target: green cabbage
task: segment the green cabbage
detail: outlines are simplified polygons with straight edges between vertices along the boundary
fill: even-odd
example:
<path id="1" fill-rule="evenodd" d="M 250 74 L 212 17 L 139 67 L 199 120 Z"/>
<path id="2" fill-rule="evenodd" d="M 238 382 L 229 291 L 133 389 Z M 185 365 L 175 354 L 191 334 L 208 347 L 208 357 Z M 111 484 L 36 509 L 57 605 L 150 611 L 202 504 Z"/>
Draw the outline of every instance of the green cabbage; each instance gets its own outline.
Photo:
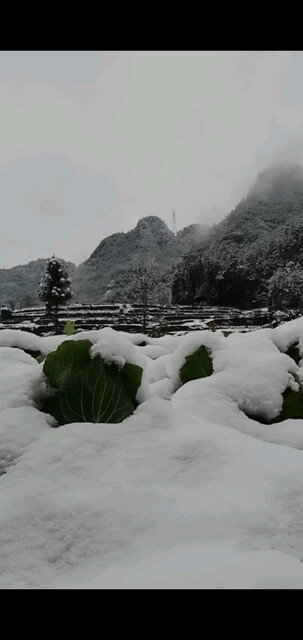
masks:
<path id="1" fill-rule="evenodd" d="M 42 410 L 54 416 L 60 425 L 74 422 L 119 423 L 132 414 L 137 406 L 136 395 L 141 382 L 143 370 L 138 366 L 126 362 L 121 370 L 113 363 L 109 365 L 105 363 L 101 356 L 90 357 L 89 353 L 92 343 L 88 340 L 70 341 L 64 342 L 53 352 L 46 357 L 43 368 L 52 396 L 46 399 L 43 404 Z"/>
<path id="2" fill-rule="evenodd" d="M 192 380 L 209 376 L 213 373 L 212 359 L 210 355 L 210 351 L 205 348 L 205 346 L 200 346 L 194 353 L 190 355 L 185 358 L 186 362 L 185 363 L 180 370 L 180 378 L 183 384 Z"/>

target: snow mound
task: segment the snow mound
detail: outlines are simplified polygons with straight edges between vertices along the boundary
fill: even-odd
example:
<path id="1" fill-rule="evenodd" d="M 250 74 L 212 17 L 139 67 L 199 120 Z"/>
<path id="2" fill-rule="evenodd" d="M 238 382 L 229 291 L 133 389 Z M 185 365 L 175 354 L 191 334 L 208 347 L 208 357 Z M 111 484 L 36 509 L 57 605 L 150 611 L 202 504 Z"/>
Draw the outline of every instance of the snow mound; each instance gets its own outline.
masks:
<path id="1" fill-rule="evenodd" d="M 275 328 L 225 336 L 220 332 L 197 331 L 185 336 L 155 338 L 105 329 L 68 336 L 40 337 L 7 329 L 0 332 L 0 588 L 189 588 L 234 589 L 303 588 L 303 420 L 290 420 L 266 426 L 247 416 L 263 415 L 270 419 L 277 417 L 282 407 L 282 394 L 302 370 L 284 351 L 297 342 L 303 358 L 303 318 Z M 54 420 L 40 411 L 38 399 L 45 392 L 43 366 L 21 349 L 36 350 L 46 354 L 67 339 L 89 339 L 92 343 L 91 356 L 98 355 L 122 367 L 126 361 L 143 367 L 144 373 L 138 396 L 140 404 L 132 415 L 119 424 L 72 423 L 53 430 Z M 211 350 L 213 375 L 181 384 L 179 373 L 187 357 L 202 345 Z"/>

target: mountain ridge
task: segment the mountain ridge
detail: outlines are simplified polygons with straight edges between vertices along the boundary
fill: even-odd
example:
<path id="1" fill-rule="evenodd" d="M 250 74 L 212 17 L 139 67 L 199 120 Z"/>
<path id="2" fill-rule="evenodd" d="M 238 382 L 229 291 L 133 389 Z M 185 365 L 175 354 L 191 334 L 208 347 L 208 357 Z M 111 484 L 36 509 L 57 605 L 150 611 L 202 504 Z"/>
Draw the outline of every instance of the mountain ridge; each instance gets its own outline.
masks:
<path id="1" fill-rule="evenodd" d="M 173 275 L 172 270 L 176 267 L 177 263 L 187 251 L 198 245 L 201 236 L 206 235 L 210 228 L 206 225 L 190 225 L 175 234 L 169 229 L 164 221 L 157 216 L 151 215 L 140 219 L 135 227 L 129 231 L 112 234 L 103 239 L 89 257 L 77 269 L 74 275 L 73 286 L 78 299 L 82 302 L 88 302 L 96 300 L 103 302 L 127 301 L 131 291 L 131 269 L 135 260 L 143 261 L 147 259 L 154 258 L 162 270 L 166 281 L 166 287 L 170 288 Z"/>
<path id="2" fill-rule="evenodd" d="M 134 259 L 143 260 L 147 257 L 154 257 L 166 274 L 167 286 L 170 286 L 173 275 L 172 271 L 185 252 L 196 246 L 201 236 L 205 235 L 210 230 L 207 225 L 192 224 L 174 234 L 162 219 L 157 216 L 146 216 L 138 221 L 137 225 L 128 232 L 118 232 L 103 238 L 88 258 L 77 266 L 71 262 L 61 261 L 68 267 L 72 282 L 72 289 L 76 295 L 75 302 L 100 302 L 125 301 L 126 292 L 129 288 L 130 269 Z M 39 258 L 24 265 L 17 265 L 8 269 L 0 269 L 0 304 L 8 304 L 12 307 L 18 303 L 22 306 L 30 306 L 40 303 L 37 290 L 45 264 L 46 259 Z"/>
<path id="3" fill-rule="evenodd" d="M 189 302 L 238 305 L 245 304 L 261 305 L 265 303 L 269 279 L 277 267 L 286 264 L 286 260 L 294 260 L 303 265 L 303 170 L 300 164 L 289 165 L 275 164 L 258 176 L 247 195 L 225 218 L 212 228 L 207 238 L 198 248 L 190 252 L 177 267 L 172 286 L 172 298 L 175 303 L 184 304 Z"/>

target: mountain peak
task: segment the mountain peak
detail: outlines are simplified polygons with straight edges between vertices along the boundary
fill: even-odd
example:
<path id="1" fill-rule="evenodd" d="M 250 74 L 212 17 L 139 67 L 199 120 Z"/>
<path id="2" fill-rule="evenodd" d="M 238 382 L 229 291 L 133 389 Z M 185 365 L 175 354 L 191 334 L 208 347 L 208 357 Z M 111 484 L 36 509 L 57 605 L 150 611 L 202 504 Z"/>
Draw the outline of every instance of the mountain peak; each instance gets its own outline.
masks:
<path id="1" fill-rule="evenodd" d="M 135 228 L 136 229 L 146 228 L 148 227 L 152 229 L 153 228 L 164 229 L 168 230 L 168 228 L 166 224 L 162 219 L 155 215 L 151 215 L 143 217 L 139 220 Z"/>
<path id="2" fill-rule="evenodd" d="M 191 225 L 176 236 L 161 218 L 155 215 L 149 215 L 140 219 L 134 228 L 127 232 L 115 234 L 103 239 L 85 263 L 79 266 L 73 279 L 73 289 L 82 301 L 100 300 L 111 301 L 115 300 L 122 301 L 127 301 L 127 288 L 132 286 L 133 277 L 131 271 L 133 260 L 143 261 L 148 257 L 152 257 L 156 260 L 167 280 L 168 289 L 172 278 L 172 273 L 178 261 L 183 257 L 184 253 L 196 246 L 200 237 L 200 225 Z"/>

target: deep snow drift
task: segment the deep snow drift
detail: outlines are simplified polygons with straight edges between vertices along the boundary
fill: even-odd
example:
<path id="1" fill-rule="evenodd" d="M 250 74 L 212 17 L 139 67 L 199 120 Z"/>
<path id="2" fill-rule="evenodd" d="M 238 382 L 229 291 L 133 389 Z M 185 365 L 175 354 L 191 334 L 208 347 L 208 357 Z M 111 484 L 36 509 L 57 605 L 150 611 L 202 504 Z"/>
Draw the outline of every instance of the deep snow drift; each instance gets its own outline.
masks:
<path id="1" fill-rule="evenodd" d="M 249 418 L 246 414 L 262 415 L 274 420 L 282 408 L 282 394 L 288 384 L 295 385 L 292 373 L 302 378 L 303 368 L 283 352 L 297 341 L 303 357 L 303 322 L 301 318 L 278 327 L 225 337 L 221 332 L 197 331 L 182 337 L 164 336 L 157 339 L 105 329 L 70 336 L 39 337 L 19 331 L 0 330 L 0 503 L 0 588 L 303 588 L 303 420 L 290 420 L 266 425 Z M 21 349 L 50 353 L 64 340 L 81 340 L 85 337 L 93 342 L 92 355 L 99 353 L 108 361 L 138 363 L 144 371 L 137 398 L 140 403 L 134 414 L 119 424 L 73 423 L 54 429 L 55 419 L 38 409 L 37 398 L 45 392 L 43 366 Z M 179 373 L 186 357 L 203 344 L 212 351 L 214 374 L 181 385 Z"/>

